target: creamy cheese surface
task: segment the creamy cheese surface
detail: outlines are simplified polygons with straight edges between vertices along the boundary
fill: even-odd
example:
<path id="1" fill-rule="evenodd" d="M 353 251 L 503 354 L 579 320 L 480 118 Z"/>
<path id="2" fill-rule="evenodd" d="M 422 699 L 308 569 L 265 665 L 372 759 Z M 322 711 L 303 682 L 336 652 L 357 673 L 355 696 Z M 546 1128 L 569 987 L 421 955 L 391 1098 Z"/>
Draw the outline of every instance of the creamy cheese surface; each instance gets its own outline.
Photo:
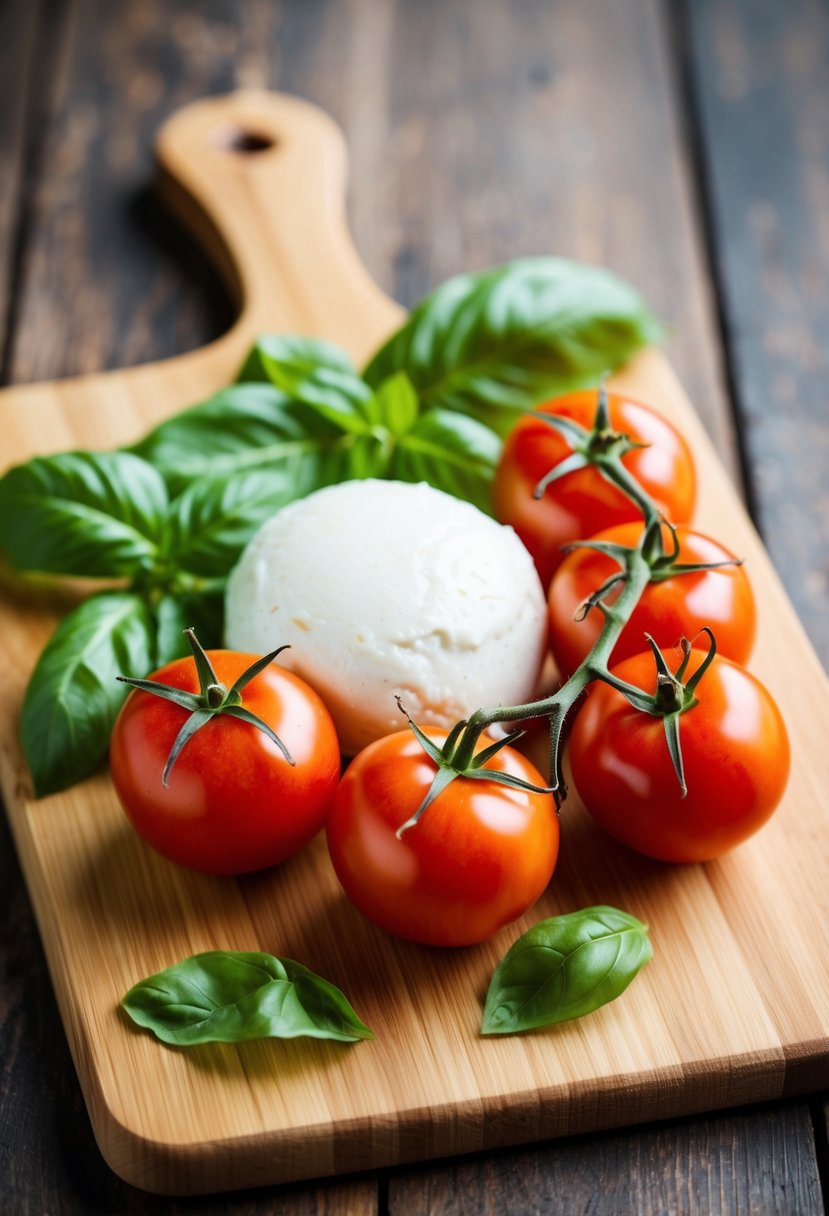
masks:
<path id="1" fill-rule="evenodd" d="M 334 719 L 343 750 L 350 754 L 406 723 L 395 702 L 396 693 L 419 725 L 450 726 L 479 707 L 516 704 L 533 698 L 546 645 L 546 600 L 532 560 L 512 529 L 496 523 L 473 506 L 426 485 L 362 479 L 325 488 L 283 508 L 254 536 L 228 580 L 225 641 L 234 649 L 263 653 L 289 643 L 278 662 L 305 678 L 324 699 Z"/>

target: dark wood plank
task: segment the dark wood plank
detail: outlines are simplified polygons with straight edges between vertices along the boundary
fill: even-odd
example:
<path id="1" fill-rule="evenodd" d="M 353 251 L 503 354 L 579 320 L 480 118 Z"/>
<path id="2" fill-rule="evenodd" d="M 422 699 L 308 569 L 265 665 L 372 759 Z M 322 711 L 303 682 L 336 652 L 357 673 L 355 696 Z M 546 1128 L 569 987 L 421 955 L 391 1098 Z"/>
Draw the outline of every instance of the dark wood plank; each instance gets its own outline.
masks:
<path id="1" fill-rule="evenodd" d="M 44 144 L 40 182 L 28 201 L 30 236 L 20 274 L 17 324 L 10 347 L 9 378 L 17 383 L 140 363 L 198 346 L 223 332 L 232 318 L 232 309 L 214 271 L 192 240 L 158 207 L 152 195 L 152 141 L 155 130 L 169 113 L 200 94 L 229 90 L 235 83 L 234 59 L 238 39 L 232 2 L 204 4 L 197 11 L 187 4 L 133 3 L 114 6 L 103 0 L 72 0 L 66 7 L 65 29 L 55 67 L 56 89 L 54 113 Z"/>
<path id="2" fill-rule="evenodd" d="M 193 97 L 242 85 L 275 87 L 306 96 L 327 108 L 344 126 L 351 156 L 350 214 L 358 246 L 376 279 L 408 306 L 452 273 L 522 254 L 555 252 L 608 265 L 638 284 L 674 334 L 668 349 L 693 398 L 728 459 L 731 443 L 699 237 L 691 206 L 657 0 L 599 1 L 594 12 L 576 0 L 523 0 L 519 22 L 507 0 L 416 0 L 343 4 L 293 2 L 276 9 L 265 0 L 215 0 L 198 6 L 152 0 L 113 7 L 104 0 L 75 0 L 60 75 L 59 107 L 48 140 L 48 173 L 34 202 L 37 226 L 21 286 L 21 321 L 12 352 L 14 381 L 44 379 L 153 358 L 181 350 L 217 333 L 229 317 L 205 262 L 146 201 L 151 134 L 169 112 Z"/>
<path id="3" fill-rule="evenodd" d="M 31 97 L 35 45 L 40 5 L 34 2 L 26 5 L 6 4 L 0 8 L 0 163 L 3 167 L 4 180 L 0 194 L 0 333 L 7 333 L 11 299 L 14 289 L 23 224 L 22 203 L 27 168 L 26 113 Z"/>
<path id="4" fill-rule="evenodd" d="M 824 1210 L 813 1146 L 809 1110 L 805 1104 L 779 1104 L 751 1112 L 704 1118 L 489 1156 L 392 1175 L 389 1186 L 389 1216 L 439 1213 L 443 1216 L 556 1216 L 560 1213 L 590 1212 L 592 1216 L 628 1216 L 632 1213 L 681 1213 L 685 1216 L 708 1216 L 712 1213 L 756 1213 L 765 1216 L 822 1216 Z"/>
<path id="5" fill-rule="evenodd" d="M 829 501 L 826 490 L 829 461 L 826 382 L 829 341 L 829 168 L 829 9 L 815 0 L 730 0 L 699 0 L 687 6 L 686 25 L 689 77 L 699 119 L 699 136 L 711 210 L 711 230 L 737 406 L 755 513 L 770 553 L 819 652 L 829 651 Z"/>

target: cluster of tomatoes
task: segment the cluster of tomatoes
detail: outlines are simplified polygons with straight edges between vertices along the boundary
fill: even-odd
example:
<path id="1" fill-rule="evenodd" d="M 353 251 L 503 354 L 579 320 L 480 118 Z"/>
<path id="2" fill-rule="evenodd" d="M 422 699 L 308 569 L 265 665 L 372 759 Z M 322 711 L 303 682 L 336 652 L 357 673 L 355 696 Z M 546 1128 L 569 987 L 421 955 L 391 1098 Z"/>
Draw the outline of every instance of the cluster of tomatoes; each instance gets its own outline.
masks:
<path id="1" fill-rule="evenodd" d="M 551 796 L 531 762 L 510 746 L 491 752 L 483 766 L 491 778 L 475 780 L 451 775 L 415 825 L 404 831 L 434 787 L 437 766 L 409 730 L 378 740 L 354 759 L 341 777 L 337 735 L 323 702 L 298 677 L 271 663 L 245 685 L 242 705 L 270 730 L 257 730 L 237 712 L 218 713 L 191 734 L 163 787 L 160 777 L 182 729 L 182 704 L 137 692 L 126 701 L 111 739 L 111 770 L 117 793 L 135 828 L 154 848 L 177 862 L 213 874 L 237 874 L 279 863 L 303 847 L 325 824 L 333 866 L 348 896 L 363 913 L 390 933 L 430 945 L 464 945 L 484 940 L 526 911 L 547 887 L 558 856 L 559 830 Z M 610 427 L 633 442 L 623 463 L 666 520 L 662 560 L 615 644 L 609 671 L 616 683 L 596 680 L 578 709 L 567 746 L 573 781 L 590 813 L 615 837 L 646 855 L 673 861 L 708 860 L 746 838 L 768 818 L 782 795 L 790 765 L 785 727 L 771 696 L 744 667 L 754 638 L 756 607 L 743 567 L 721 545 L 685 526 L 694 511 L 695 479 L 692 455 L 676 429 L 643 405 L 609 395 Z M 549 591 L 551 653 L 563 681 L 588 657 L 603 625 L 603 606 L 583 607 L 601 586 L 611 586 L 620 568 L 605 546 L 635 546 L 643 528 L 641 508 L 590 464 L 554 479 L 539 500 L 533 496 L 538 482 L 573 454 L 566 437 L 544 422 L 544 414 L 568 418 L 590 430 L 596 410 L 596 393 L 577 393 L 546 405 L 520 421 L 505 445 L 495 482 L 495 511 L 525 542 Z M 617 687 L 620 681 L 653 693 L 658 674 L 644 635 L 652 635 L 669 664 L 682 636 L 693 638 L 704 627 L 713 629 L 719 650 L 681 716 L 681 743 L 687 794 L 680 789 L 661 718 L 634 708 Z M 257 657 L 217 650 L 209 653 L 217 688 L 229 690 Z M 195 663 L 190 658 L 167 665 L 153 678 L 191 696 L 201 688 Z M 703 650 L 688 653 L 683 671 L 690 680 L 705 658 Z M 442 747 L 448 733 L 430 729 L 428 737 Z M 561 548 L 591 538 L 600 547 Z"/>

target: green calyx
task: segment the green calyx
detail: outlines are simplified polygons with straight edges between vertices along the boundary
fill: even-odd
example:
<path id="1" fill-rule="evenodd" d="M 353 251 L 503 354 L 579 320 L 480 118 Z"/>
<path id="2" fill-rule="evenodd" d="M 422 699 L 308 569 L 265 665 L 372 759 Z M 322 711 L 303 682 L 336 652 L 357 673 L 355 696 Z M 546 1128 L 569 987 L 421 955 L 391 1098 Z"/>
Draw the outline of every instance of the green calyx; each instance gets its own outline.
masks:
<path id="1" fill-rule="evenodd" d="M 635 442 L 627 434 L 615 431 L 610 424 L 606 385 L 603 377 L 598 390 L 596 412 L 592 428 L 588 429 L 571 419 L 541 412 L 533 413 L 534 417 L 566 437 L 572 449 L 571 455 L 556 465 L 538 482 L 533 493 L 534 499 L 540 499 L 550 485 L 579 469 L 593 466 L 608 480 L 639 504 L 643 502 L 643 493 L 639 485 L 622 463 L 622 457 L 632 450 L 646 446 Z"/>
<path id="2" fill-rule="evenodd" d="M 692 676 L 684 680 L 692 651 L 692 642 L 686 638 L 681 639 L 682 659 L 676 671 L 671 672 L 660 649 L 650 635 L 645 635 L 654 656 L 656 671 L 655 691 L 649 693 L 620 679 L 611 673 L 601 673 L 600 678 L 621 693 L 636 710 L 662 719 L 669 753 L 683 798 L 687 793 L 680 739 L 680 717 L 697 705 L 696 689 L 716 656 L 716 643 L 713 633 L 707 626 L 702 629 L 709 639 L 709 651 Z"/>
<path id="3" fill-rule="evenodd" d="M 118 676 L 118 680 L 134 688 L 166 699 L 186 710 L 188 714 L 173 744 L 162 774 L 162 785 L 168 786 L 171 769 L 187 743 L 208 721 L 219 715 L 226 715 L 247 723 L 263 732 L 277 746 L 287 762 L 294 766 L 294 761 L 284 743 L 268 724 L 243 706 L 242 693 L 245 687 L 287 647 L 282 646 L 259 659 L 243 672 L 229 689 L 219 680 L 207 654 L 199 642 L 192 627 L 184 631 L 192 651 L 200 686 L 199 693 L 192 693 L 157 681 Z"/>
<path id="4" fill-rule="evenodd" d="M 716 562 L 704 563 L 688 563 L 680 561 L 681 549 L 676 529 L 669 521 L 662 520 L 670 535 L 670 549 L 665 548 L 660 522 L 654 522 L 646 528 L 642 541 L 642 552 L 651 569 L 650 582 L 660 582 L 676 576 L 709 571 L 743 565 L 743 558 L 731 558 Z"/>
<path id="5" fill-rule="evenodd" d="M 472 755 L 465 734 L 468 724 L 464 719 L 455 725 L 441 747 L 413 721 L 402 703 L 401 697 L 397 697 L 397 703 L 409 726 L 422 748 L 437 766 L 437 772 L 427 793 L 416 811 L 395 832 L 399 840 L 407 830 L 416 825 L 423 813 L 447 786 L 458 777 L 490 781 L 516 789 L 540 793 L 554 793 L 553 787 L 535 785 L 511 774 L 486 768 L 486 763 L 503 748 L 516 742 L 525 732 L 518 728 Z"/>

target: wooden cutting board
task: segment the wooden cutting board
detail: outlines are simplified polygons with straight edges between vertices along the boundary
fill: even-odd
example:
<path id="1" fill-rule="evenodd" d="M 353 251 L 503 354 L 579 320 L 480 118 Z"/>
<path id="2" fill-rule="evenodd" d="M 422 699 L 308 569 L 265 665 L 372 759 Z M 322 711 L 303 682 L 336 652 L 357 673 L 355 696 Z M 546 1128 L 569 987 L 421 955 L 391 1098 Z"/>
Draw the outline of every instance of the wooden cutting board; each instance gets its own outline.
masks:
<path id="1" fill-rule="evenodd" d="M 673 867 L 639 859 L 600 835 L 574 799 L 562 815 L 562 856 L 551 888 L 528 918 L 485 945 L 455 952 L 424 949 L 389 939 L 346 904 L 330 868 L 323 839 L 282 868 L 234 882 L 189 874 L 151 853 L 128 828 L 105 774 L 57 796 L 34 802 L 17 741 L 19 708 L 28 673 L 67 599 L 65 592 L 5 587 L 0 598 L 0 645 L 7 685 L 0 706 L 2 786 L 70 1043 L 100 1148 L 114 1170 L 136 1186 L 168 1193 L 200 1192 L 339 1173 L 751 1102 L 829 1086 L 829 700 L 825 676 L 705 434 L 663 356 L 649 350 L 613 380 L 677 421 L 697 454 L 701 486 L 697 524 L 746 556 L 761 608 L 754 670 L 776 695 L 792 732 L 793 773 L 784 805 L 760 835 L 723 860 L 703 866 Z M 104 448 L 133 440 L 162 418 L 231 381 L 254 334 L 288 330 L 332 338 L 361 361 L 400 322 L 401 310 L 375 287 L 357 259 L 344 222 L 345 153 L 340 133 L 324 114 L 303 102 L 271 94 L 242 93 L 195 104 L 171 119 L 158 139 L 166 196 L 226 271 L 242 310 L 234 329 L 208 348 L 160 364 L 2 392 L 2 465 L 73 447 Z M 261 949 L 298 960 L 340 985 L 378 1037 L 352 1046 L 299 1040 L 170 1050 L 130 1024 L 117 1005 L 133 982 L 194 952 L 212 948 Z M 655 959 L 620 1000 L 580 1021 L 523 1036 L 492 1040 L 478 1037 L 482 1000 L 494 965 L 526 924 L 551 914 L 598 903 L 616 904 L 650 922 Z"/>

